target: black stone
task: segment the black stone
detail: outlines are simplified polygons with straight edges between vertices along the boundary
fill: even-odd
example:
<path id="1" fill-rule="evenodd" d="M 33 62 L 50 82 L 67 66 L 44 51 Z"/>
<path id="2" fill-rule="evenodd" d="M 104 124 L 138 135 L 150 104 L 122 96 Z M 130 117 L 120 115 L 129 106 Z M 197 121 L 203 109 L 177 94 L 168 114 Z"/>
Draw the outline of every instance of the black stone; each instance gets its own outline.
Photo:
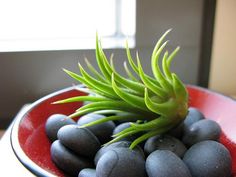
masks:
<path id="1" fill-rule="evenodd" d="M 231 168 L 232 160 L 229 151 L 221 144 L 215 141 L 214 141 L 208 140 L 210 141 L 203 141 L 196 144 L 191 147 L 185 154 L 183 158 L 183 160 L 188 167 L 192 175 L 192 177 L 230 177 L 231 173 Z"/>
<path id="2" fill-rule="evenodd" d="M 131 125 L 131 122 L 124 122 L 126 123 L 122 123 L 116 126 L 116 127 L 113 131 L 113 135 L 114 135 L 126 129 L 127 127 L 128 129 Z M 130 135 L 121 139 L 123 141 L 134 141 L 137 137 L 137 136 L 135 133 L 134 135 Z"/>
<path id="3" fill-rule="evenodd" d="M 192 125 L 185 129 L 182 140 L 185 145 L 190 146 L 201 141 L 208 140 L 213 140 L 217 141 L 219 138 L 221 133 L 221 129 L 218 123 L 212 120 L 207 119 L 203 119 L 192 124 Z"/>
<path id="4" fill-rule="evenodd" d="M 188 109 L 188 113 L 184 121 L 183 122 L 183 129 L 184 129 L 190 126 L 194 123 L 200 120 L 205 119 L 204 115 L 196 108 L 191 107 Z"/>
<path id="5" fill-rule="evenodd" d="M 181 159 L 172 152 L 168 150 L 156 150 L 149 155 L 146 160 L 146 169 L 148 176 L 149 177 L 191 177 L 190 171 L 189 171 L 187 167 Z"/>
<path id="6" fill-rule="evenodd" d="M 99 141 L 95 135 L 89 130 L 85 128 L 78 128 L 78 126 L 76 125 L 67 125 L 63 127 L 58 131 L 58 138 L 64 146 L 65 146 L 70 149 L 74 152 L 79 155 L 93 158 L 96 153 L 100 148 L 101 145 Z"/>
<path id="7" fill-rule="evenodd" d="M 115 127 L 115 125 L 113 121 L 110 121 L 103 123 L 92 126 L 87 127 L 99 140 L 102 144 L 107 142 L 112 139 L 111 138 L 112 133 Z M 89 114 L 87 114 L 79 118 L 78 123 L 79 126 L 84 125 L 88 123 L 93 122 L 97 120 L 105 117 L 104 115 L 91 113 Z"/>
<path id="8" fill-rule="evenodd" d="M 46 133 L 48 137 L 52 142 L 56 140 L 57 138 L 57 133 L 60 128 L 66 125 L 75 124 L 77 123 L 72 119 L 65 115 L 61 114 L 54 114 L 52 115 L 47 119 L 45 127 Z"/>
<path id="9" fill-rule="evenodd" d="M 104 154 L 99 160 L 96 167 L 96 177 L 146 177 L 145 165 L 145 161 L 143 157 L 138 153 L 135 151 L 131 150 L 127 148 L 118 148 L 111 150 Z"/>
<path id="10" fill-rule="evenodd" d="M 79 177 L 96 177 L 96 170 L 94 169 L 88 168 L 84 168 L 86 169 L 81 170 L 78 176 Z"/>
<path id="11" fill-rule="evenodd" d="M 114 149 L 117 148 L 129 148 L 129 147 L 131 144 L 131 142 L 127 141 L 119 141 L 103 147 L 96 153 L 94 160 L 95 166 L 99 160 L 103 155 L 109 151 Z M 143 152 L 142 148 L 139 148 L 141 147 L 137 145 L 133 150 L 137 152 L 144 158 L 145 158 L 144 152 Z"/>
<path id="12" fill-rule="evenodd" d="M 145 144 L 144 149 L 145 153 L 148 154 L 149 154 L 156 150 L 169 150 L 171 151 L 181 158 L 182 158 L 187 149 L 183 143 L 179 140 L 174 137 L 167 135 L 161 135 L 163 136 L 158 135 L 160 136 L 155 136 L 148 139 Z"/>
<path id="13" fill-rule="evenodd" d="M 58 140 L 55 140 L 51 146 L 51 157 L 54 163 L 61 169 L 65 172 L 73 176 L 78 176 L 79 173 L 82 169 L 87 168 L 91 168 L 93 167 L 93 163 L 85 158 L 77 156 L 77 155 L 67 148 Z"/>

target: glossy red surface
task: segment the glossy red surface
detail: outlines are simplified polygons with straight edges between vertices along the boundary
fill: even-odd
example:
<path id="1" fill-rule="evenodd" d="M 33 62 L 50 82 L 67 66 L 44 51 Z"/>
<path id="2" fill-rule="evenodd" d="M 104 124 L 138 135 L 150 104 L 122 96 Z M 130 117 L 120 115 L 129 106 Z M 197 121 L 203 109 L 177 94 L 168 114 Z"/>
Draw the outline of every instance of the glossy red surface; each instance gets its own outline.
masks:
<path id="1" fill-rule="evenodd" d="M 57 176 L 65 176 L 61 170 L 59 170 L 51 160 L 50 153 L 50 147 L 51 143 L 46 136 L 45 131 L 45 123 L 48 117 L 53 114 L 59 113 L 67 115 L 70 114 L 83 104 L 81 103 L 68 103 L 66 106 L 65 104 L 59 105 L 55 105 L 50 103 L 70 97 L 81 95 L 85 94 L 74 90 L 72 90 L 55 96 L 48 99 L 38 104 L 32 109 L 23 117 L 21 122 L 19 126 L 18 136 L 20 145 L 23 150 L 28 157 L 38 165 L 44 169 L 51 172 Z"/>
<path id="2" fill-rule="evenodd" d="M 57 176 L 64 176 L 63 172 L 56 167 L 51 160 L 50 155 L 50 143 L 46 136 L 44 128 L 46 120 L 50 115 L 57 113 L 61 113 L 67 115 L 71 113 L 81 105 L 81 103 L 73 103 L 58 105 L 52 105 L 51 103 L 55 101 L 73 96 L 84 94 L 80 92 L 75 90 L 70 90 L 49 98 L 41 102 L 36 105 L 26 114 L 22 117 L 19 125 L 18 136 L 19 142 L 21 147 L 26 155 L 35 163 L 42 168 Z M 221 125 L 223 132 L 220 140 L 229 150 L 233 159 L 233 164 L 232 168 L 233 176 L 236 177 L 236 101 L 224 96 L 208 90 L 197 87 L 192 86 L 188 86 L 189 96 L 189 105 L 200 109 L 207 118 L 216 120 Z"/>

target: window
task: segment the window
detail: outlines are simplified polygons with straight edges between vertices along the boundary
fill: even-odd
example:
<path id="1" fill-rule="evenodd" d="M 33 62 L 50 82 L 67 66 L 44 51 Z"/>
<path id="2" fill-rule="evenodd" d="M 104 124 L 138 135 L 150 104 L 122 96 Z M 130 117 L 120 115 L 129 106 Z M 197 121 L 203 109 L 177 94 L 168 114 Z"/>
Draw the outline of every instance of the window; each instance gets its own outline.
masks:
<path id="1" fill-rule="evenodd" d="M 95 47 L 95 38 L 96 30 L 102 38 L 103 47 L 105 48 L 124 47 L 124 39 L 128 38 L 130 46 L 134 46 L 135 24 L 135 0 L 85 0 L 19 0 L 0 0 L 0 22 L 1 26 L 0 31 L 0 51 L 19 51 L 42 50 L 82 49 L 90 49 Z"/>

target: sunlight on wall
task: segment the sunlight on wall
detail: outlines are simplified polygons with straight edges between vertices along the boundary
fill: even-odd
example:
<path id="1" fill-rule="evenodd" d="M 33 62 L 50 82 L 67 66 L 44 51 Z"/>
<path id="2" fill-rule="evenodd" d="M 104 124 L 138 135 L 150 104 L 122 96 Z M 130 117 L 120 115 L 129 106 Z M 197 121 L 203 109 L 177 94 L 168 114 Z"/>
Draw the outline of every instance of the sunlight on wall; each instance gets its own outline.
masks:
<path id="1" fill-rule="evenodd" d="M 210 74 L 210 78 L 209 87 L 214 90 L 216 90 L 229 95 L 236 95 L 236 83 L 235 79 L 236 73 L 236 57 L 235 55 L 236 47 L 235 43 L 236 39 L 236 35 L 235 31 L 236 27 L 236 0 L 218 0 L 217 3 L 214 34 L 213 44 L 212 57 Z"/>

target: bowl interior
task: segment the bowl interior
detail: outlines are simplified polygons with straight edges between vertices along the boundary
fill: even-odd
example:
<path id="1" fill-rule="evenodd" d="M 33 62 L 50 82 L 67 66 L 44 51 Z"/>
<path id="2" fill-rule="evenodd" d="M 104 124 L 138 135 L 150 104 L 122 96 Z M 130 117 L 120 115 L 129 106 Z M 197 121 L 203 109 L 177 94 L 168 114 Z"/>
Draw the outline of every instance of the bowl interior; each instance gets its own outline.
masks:
<path id="1" fill-rule="evenodd" d="M 83 103 L 71 103 L 56 105 L 51 104 L 52 102 L 74 96 L 83 95 L 85 94 L 71 88 L 70 88 L 47 96 L 39 100 L 30 106 L 29 110 L 22 115 L 17 116 L 17 119 L 12 130 L 12 145 L 17 157 L 30 171 L 40 176 L 47 174 L 58 176 L 65 176 L 63 172 L 57 168 L 51 160 L 50 155 L 50 142 L 46 136 L 44 127 L 47 119 L 50 115 L 58 113 L 69 115 L 70 114 L 80 107 Z M 200 109 L 207 118 L 217 121 L 221 126 L 223 133 L 220 140 L 229 150 L 233 159 L 233 176 L 236 176 L 236 127 L 235 129 L 236 121 L 236 101 L 217 93 L 198 87 L 192 86 L 188 86 L 189 96 L 189 105 Z"/>

